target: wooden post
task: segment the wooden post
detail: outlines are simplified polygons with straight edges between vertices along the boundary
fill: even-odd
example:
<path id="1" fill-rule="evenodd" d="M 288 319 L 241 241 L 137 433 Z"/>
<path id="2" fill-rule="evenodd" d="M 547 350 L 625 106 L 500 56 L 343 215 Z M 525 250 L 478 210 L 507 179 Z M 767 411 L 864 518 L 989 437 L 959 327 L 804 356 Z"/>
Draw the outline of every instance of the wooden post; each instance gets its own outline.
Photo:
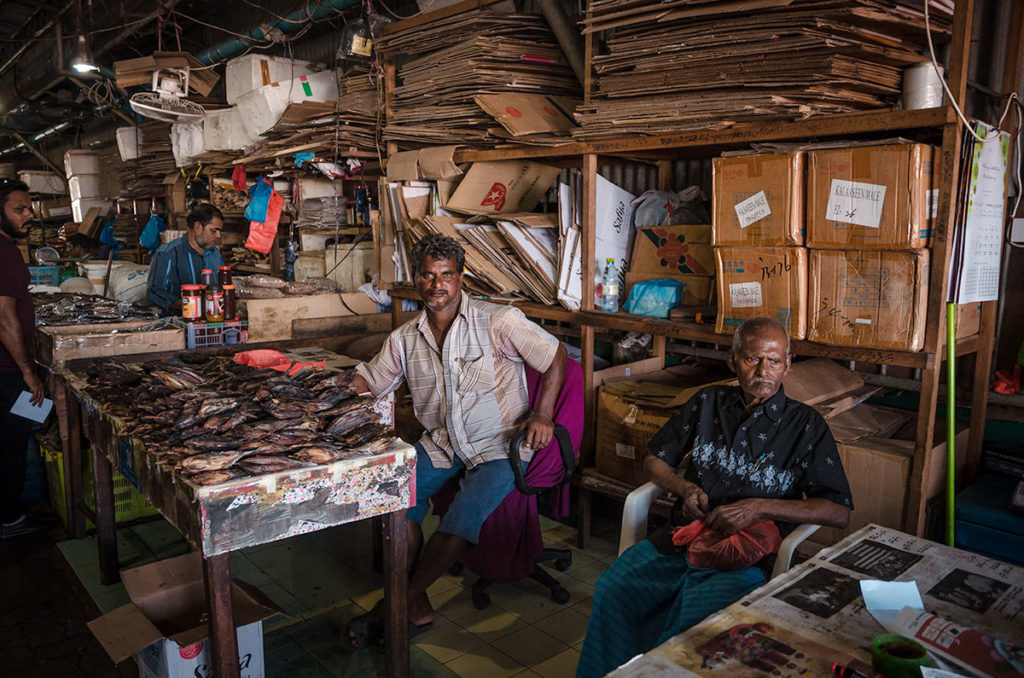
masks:
<path id="1" fill-rule="evenodd" d="M 66 383 L 61 378 L 59 388 L 67 405 L 67 446 L 64 451 L 64 464 L 66 487 L 65 496 L 67 502 L 66 506 L 69 534 L 72 538 L 79 539 L 85 536 L 85 518 L 79 506 L 84 497 L 83 469 L 84 469 L 81 441 L 81 405 Z"/>
<path id="2" fill-rule="evenodd" d="M 219 678 L 240 678 L 240 670 L 238 660 L 238 646 L 232 606 L 232 592 L 230 552 L 203 558 L 203 566 L 206 600 L 207 604 L 210 646 L 212 657 L 213 675 Z"/>
<path id="3" fill-rule="evenodd" d="M 409 637 L 407 600 L 408 594 L 408 574 L 409 570 L 406 519 L 406 509 L 384 515 L 386 529 L 384 550 L 386 578 L 385 597 L 385 661 L 386 675 L 390 678 L 407 678 L 409 674 Z"/>
<path id="4" fill-rule="evenodd" d="M 101 583 L 105 585 L 116 584 L 119 580 L 118 553 L 116 530 L 116 519 L 113 490 L 112 465 L 100 449 L 93 449 L 93 476 L 95 500 L 95 514 Z"/>

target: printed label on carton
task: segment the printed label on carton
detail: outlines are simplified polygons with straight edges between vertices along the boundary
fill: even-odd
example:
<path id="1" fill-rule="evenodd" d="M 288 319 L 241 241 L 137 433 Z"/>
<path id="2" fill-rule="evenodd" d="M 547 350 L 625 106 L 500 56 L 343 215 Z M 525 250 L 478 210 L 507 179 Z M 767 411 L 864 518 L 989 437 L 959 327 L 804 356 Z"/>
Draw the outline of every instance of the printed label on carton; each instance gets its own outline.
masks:
<path id="1" fill-rule="evenodd" d="M 927 219 L 936 219 L 938 207 L 939 189 L 930 189 L 927 193 Z"/>
<path id="2" fill-rule="evenodd" d="M 747 308 L 758 307 L 763 304 L 762 297 L 762 291 L 760 283 L 756 282 L 748 282 L 746 283 L 733 283 L 729 285 L 729 289 L 731 304 L 733 308 Z"/>
<path id="3" fill-rule="evenodd" d="M 740 228 L 745 228 L 754 223 L 770 215 L 771 211 L 767 198 L 764 191 L 759 191 L 748 198 L 734 205 L 734 209 L 736 213 Z"/>
<path id="4" fill-rule="evenodd" d="M 627 445 L 620 443 L 615 443 L 615 447 L 616 455 L 623 458 L 634 459 L 636 458 L 635 447 L 631 445 Z"/>
<path id="5" fill-rule="evenodd" d="M 832 179 L 825 218 L 830 221 L 852 224 L 877 229 L 880 225 L 886 190 L 886 186 L 836 179 Z"/>

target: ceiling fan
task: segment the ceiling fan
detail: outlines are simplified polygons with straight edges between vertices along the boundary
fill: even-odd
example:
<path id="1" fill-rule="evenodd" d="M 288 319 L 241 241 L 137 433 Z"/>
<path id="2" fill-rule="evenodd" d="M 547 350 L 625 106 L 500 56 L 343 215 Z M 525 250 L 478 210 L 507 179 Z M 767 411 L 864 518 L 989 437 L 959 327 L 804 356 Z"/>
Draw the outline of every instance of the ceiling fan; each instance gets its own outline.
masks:
<path id="1" fill-rule="evenodd" d="M 166 68 L 153 71 L 152 90 L 134 93 L 128 101 L 131 107 L 138 115 L 170 123 L 190 123 L 201 122 L 205 115 L 205 109 L 200 105 L 185 98 L 189 84 L 189 68 Z"/>

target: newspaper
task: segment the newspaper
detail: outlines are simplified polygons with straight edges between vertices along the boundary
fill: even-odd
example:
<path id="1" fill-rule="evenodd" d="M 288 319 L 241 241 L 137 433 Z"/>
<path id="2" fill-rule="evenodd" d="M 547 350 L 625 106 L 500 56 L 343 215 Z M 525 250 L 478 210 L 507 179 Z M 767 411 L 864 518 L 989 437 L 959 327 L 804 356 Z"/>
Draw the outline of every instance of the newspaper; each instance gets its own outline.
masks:
<path id="1" fill-rule="evenodd" d="M 618 678 L 644 674 L 644 661 L 650 659 L 650 667 L 663 665 L 665 660 L 679 667 L 676 675 L 700 676 L 721 675 L 764 675 L 766 666 L 755 666 L 784 657 L 789 662 L 798 654 L 803 676 L 830 676 L 831 662 L 855 663 L 864 674 L 870 675 L 870 650 L 873 638 L 887 632 L 866 610 L 860 590 L 859 580 L 915 581 L 928 611 L 1017 647 L 1024 645 L 1024 569 L 875 525 L 868 525 L 715 615 L 612 674 Z"/>

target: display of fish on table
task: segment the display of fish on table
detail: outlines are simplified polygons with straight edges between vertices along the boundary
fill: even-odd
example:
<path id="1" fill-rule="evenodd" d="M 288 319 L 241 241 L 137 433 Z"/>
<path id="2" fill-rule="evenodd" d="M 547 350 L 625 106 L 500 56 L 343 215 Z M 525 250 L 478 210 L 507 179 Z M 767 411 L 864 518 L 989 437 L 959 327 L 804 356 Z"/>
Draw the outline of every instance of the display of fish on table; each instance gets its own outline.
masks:
<path id="1" fill-rule="evenodd" d="M 337 372 L 309 366 L 292 375 L 238 364 L 228 357 L 186 352 L 173 359 L 141 362 L 123 362 L 109 358 L 87 366 L 88 394 L 110 414 L 127 420 L 122 432 L 141 441 L 161 465 L 200 485 L 214 485 L 249 476 L 256 476 L 303 466 L 328 464 L 344 458 L 377 454 L 387 449 L 395 439 L 392 429 L 382 426 L 372 398 L 359 396 L 351 386 L 355 373 L 353 369 Z"/>
<path id="2" fill-rule="evenodd" d="M 156 319 L 159 315 L 159 309 L 154 306 L 125 302 L 94 295 L 40 295 L 35 307 L 37 326 L 97 324 L 121 322 L 132 320 Z"/>

